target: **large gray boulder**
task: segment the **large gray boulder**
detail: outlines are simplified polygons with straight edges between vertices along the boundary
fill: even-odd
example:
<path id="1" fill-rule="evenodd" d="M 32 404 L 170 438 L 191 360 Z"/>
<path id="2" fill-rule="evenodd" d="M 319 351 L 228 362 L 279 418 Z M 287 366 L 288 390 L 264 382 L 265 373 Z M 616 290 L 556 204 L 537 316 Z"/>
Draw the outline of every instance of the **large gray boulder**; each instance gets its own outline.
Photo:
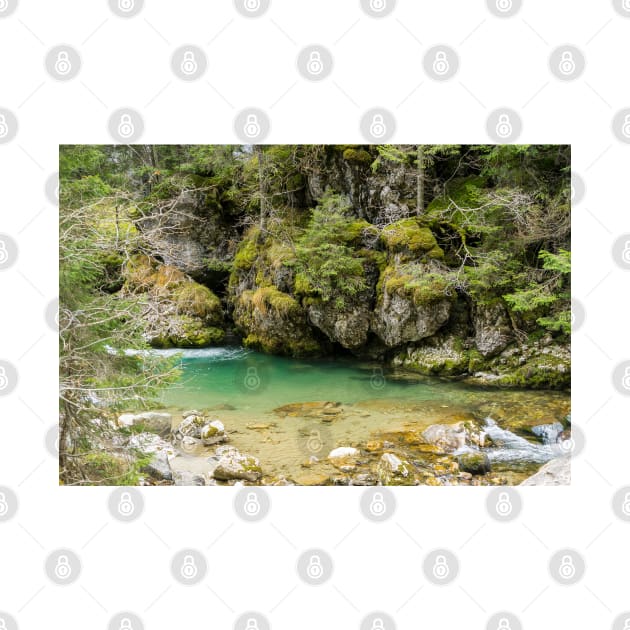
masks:
<path id="1" fill-rule="evenodd" d="M 490 357 L 496 355 L 508 346 L 514 339 L 509 319 L 505 307 L 502 302 L 496 302 L 491 304 L 475 304 L 472 316 L 473 324 L 475 331 L 475 346 L 484 357 Z"/>
<path id="2" fill-rule="evenodd" d="M 451 300 L 447 298 L 420 304 L 415 303 L 412 297 L 397 293 L 391 294 L 385 293 L 382 300 L 378 302 L 372 317 L 372 329 L 388 347 L 395 347 L 407 342 L 414 342 L 433 335 L 448 321 L 451 308 Z"/>

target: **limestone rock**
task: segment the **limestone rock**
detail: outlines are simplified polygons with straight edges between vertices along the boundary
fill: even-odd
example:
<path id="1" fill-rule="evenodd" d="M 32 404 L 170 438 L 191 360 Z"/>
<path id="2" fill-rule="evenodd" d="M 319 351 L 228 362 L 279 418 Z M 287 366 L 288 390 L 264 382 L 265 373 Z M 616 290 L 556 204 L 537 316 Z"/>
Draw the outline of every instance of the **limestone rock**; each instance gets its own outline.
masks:
<path id="1" fill-rule="evenodd" d="M 213 472 L 213 478 L 226 481 L 233 480 L 244 480 L 252 482 L 258 481 L 262 476 L 262 471 L 259 460 L 255 457 L 241 453 L 236 449 L 232 447 L 219 447 L 216 452 L 219 458 L 218 463 Z"/>
<path id="2" fill-rule="evenodd" d="M 522 486 L 550 486 L 571 485 L 571 457 L 561 457 L 551 460 L 542 466 L 539 471 L 521 483 Z"/>

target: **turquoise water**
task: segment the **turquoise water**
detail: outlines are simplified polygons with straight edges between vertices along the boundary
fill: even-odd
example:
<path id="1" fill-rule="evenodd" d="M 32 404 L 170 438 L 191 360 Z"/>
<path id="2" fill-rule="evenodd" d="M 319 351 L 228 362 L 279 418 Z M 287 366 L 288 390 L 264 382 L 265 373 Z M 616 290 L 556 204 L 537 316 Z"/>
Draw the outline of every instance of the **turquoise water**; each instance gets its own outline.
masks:
<path id="1" fill-rule="evenodd" d="M 198 406 L 207 408 L 223 404 L 267 410 L 289 403 L 320 400 L 328 400 L 351 404 L 371 398 L 420 401 L 443 399 L 452 402 L 475 390 L 461 384 L 385 370 L 378 364 L 365 363 L 350 359 L 328 360 L 299 360 L 267 355 L 235 347 L 184 351 L 181 361 L 183 376 L 179 383 L 168 391 L 165 400 L 168 405 L 184 407 Z"/>
<path id="2" fill-rule="evenodd" d="M 385 369 L 379 364 L 350 359 L 297 360 L 261 354 L 238 347 L 178 351 L 182 375 L 179 381 L 164 393 L 163 406 L 176 415 L 186 409 L 199 409 L 222 421 L 230 435 L 230 442 L 240 450 L 259 457 L 265 471 L 277 478 L 284 476 L 306 484 L 321 483 L 312 470 L 305 471 L 303 464 L 310 456 L 306 441 L 315 434 L 323 444 L 322 455 L 339 446 L 356 446 L 362 448 L 369 440 L 382 439 L 409 431 L 420 431 L 432 424 L 457 422 L 461 420 L 495 418 L 502 427 L 527 435 L 526 426 L 563 420 L 569 410 L 570 397 L 564 392 L 524 391 L 474 386 L 458 380 L 427 377 L 400 370 Z M 315 401 L 331 401 L 339 411 L 336 415 L 326 416 L 307 404 Z M 203 465 L 208 450 L 182 462 L 192 470 Z M 300 403 L 287 410 L 277 409 L 293 403 Z M 173 355 L 176 351 L 158 351 Z"/>

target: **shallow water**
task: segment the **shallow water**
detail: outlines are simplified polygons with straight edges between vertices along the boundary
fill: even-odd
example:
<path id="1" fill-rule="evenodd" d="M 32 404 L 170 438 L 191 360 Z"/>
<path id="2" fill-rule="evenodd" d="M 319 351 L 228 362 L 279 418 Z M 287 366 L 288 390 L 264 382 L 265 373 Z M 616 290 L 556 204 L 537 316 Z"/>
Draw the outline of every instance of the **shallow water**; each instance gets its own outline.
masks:
<path id="1" fill-rule="evenodd" d="M 479 421 L 492 416 L 500 428 L 524 436 L 536 446 L 536 441 L 529 431 L 533 425 L 563 420 L 569 411 L 570 397 L 565 392 L 523 391 L 473 386 L 457 380 L 426 377 L 398 370 L 385 370 L 378 364 L 349 359 L 298 360 L 260 354 L 238 347 L 180 351 L 182 374 L 180 381 L 164 393 L 163 406 L 175 412 L 190 409 L 206 410 L 224 423 L 234 446 L 259 458 L 266 476 L 271 479 L 283 476 L 299 483 L 319 483 L 335 469 L 324 462 L 310 468 L 302 465 L 314 455 L 324 461 L 329 451 L 338 446 L 363 446 L 370 440 L 380 437 L 421 431 L 431 424 L 455 422 L 475 417 Z M 531 470 L 531 466 L 522 466 L 529 450 L 517 439 L 522 456 L 515 453 L 506 456 L 502 447 L 491 454 L 502 470 Z M 213 452 L 213 448 L 185 454 L 176 466 L 197 471 L 204 466 L 199 459 Z M 330 401 L 341 404 L 329 409 L 302 407 L 277 412 L 273 410 L 291 403 L 303 403 L 313 401 Z M 540 464 L 553 456 L 530 449 L 531 459 L 524 462 Z M 192 458 L 187 468 L 185 458 Z"/>

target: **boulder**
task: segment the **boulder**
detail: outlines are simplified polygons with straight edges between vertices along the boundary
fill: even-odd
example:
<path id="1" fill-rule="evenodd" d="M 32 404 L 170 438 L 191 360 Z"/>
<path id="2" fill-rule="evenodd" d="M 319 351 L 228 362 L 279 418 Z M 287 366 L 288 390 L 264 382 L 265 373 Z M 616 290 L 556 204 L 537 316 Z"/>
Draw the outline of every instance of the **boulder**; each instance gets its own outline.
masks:
<path id="1" fill-rule="evenodd" d="M 377 303 L 372 315 L 371 328 L 387 347 L 396 347 L 408 342 L 414 342 L 432 336 L 448 321 L 453 300 L 446 295 L 444 286 L 435 279 L 435 286 L 427 288 L 421 292 L 414 287 L 414 278 L 394 269 L 384 271 L 379 283 L 382 293 L 378 295 Z"/>
<path id="2" fill-rule="evenodd" d="M 215 453 L 219 458 L 218 463 L 212 474 L 215 479 L 226 481 L 233 480 L 244 480 L 252 482 L 258 481 L 262 476 L 262 470 L 258 459 L 250 455 L 242 454 L 236 449 L 232 447 L 219 447 Z"/>
<path id="3" fill-rule="evenodd" d="M 502 302 L 495 302 L 497 303 L 485 304 L 476 303 L 473 309 L 473 314 L 472 318 L 475 331 L 475 344 L 479 352 L 485 357 L 490 357 L 496 355 L 508 346 L 514 339 L 509 319 L 505 307 Z"/>
<path id="4" fill-rule="evenodd" d="M 152 460 L 142 469 L 156 479 L 161 480 L 172 480 L 172 472 L 170 463 L 177 455 L 171 444 L 157 435 L 152 433 L 141 433 L 136 435 L 131 436 L 128 441 L 128 447 L 136 450 L 146 455 L 153 455 Z"/>
<path id="5" fill-rule="evenodd" d="M 339 308 L 334 299 L 327 302 L 320 300 L 314 300 L 307 308 L 308 319 L 311 324 L 323 332 L 331 341 L 339 343 L 343 347 L 351 350 L 359 348 L 367 342 L 371 313 L 368 299 L 360 303 L 346 304 L 343 308 Z"/>
<path id="6" fill-rule="evenodd" d="M 167 435 L 171 432 L 172 426 L 172 415 L 167 413 L 152 412 L 150 411 L 137 414 L 125 413 L 118 417 L 118 427 L 130 427 L 138 424 L 142 424 L 146 431 L 162 435 Z"/>
<path id="7" fill-rule="evenodd" d="M 521 483 L 522 486 L 550 486 L 571 485 L 571 458 L 565 456 L 551 460 L 542 466 L 539 471 Z"/>

